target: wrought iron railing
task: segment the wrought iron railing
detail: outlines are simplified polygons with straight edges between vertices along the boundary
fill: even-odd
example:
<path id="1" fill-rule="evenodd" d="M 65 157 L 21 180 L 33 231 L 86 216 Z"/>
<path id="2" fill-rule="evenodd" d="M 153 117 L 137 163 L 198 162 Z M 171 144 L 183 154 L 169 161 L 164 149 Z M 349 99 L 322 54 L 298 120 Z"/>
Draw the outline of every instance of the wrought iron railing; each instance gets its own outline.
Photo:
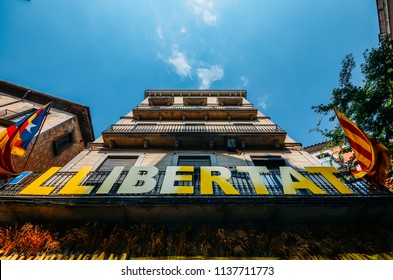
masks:
<path id="1" fill-rule="evenodd" d="M 133 109 L 135 110 L 133 111 L 149 111 L 153 110 L 166 111 L 185 111 L 183 110 L 192 111 L 244 111 L 256 112 L 257 110 L 255 107 L 251 106 L 206 106 L 184 105 L 162 106 L 153 106 L 139 105 Z"/>
<path id="2" fill-rule="evenodd" d="M 255 133 L 278 134 L 286 134 L 285 130 L 274 124 L 202 124 L 175 124 L 153 123 L 139 123 L 137 124 L 113 124 L 102 133 L 105 134 L 140 133 Z"/>

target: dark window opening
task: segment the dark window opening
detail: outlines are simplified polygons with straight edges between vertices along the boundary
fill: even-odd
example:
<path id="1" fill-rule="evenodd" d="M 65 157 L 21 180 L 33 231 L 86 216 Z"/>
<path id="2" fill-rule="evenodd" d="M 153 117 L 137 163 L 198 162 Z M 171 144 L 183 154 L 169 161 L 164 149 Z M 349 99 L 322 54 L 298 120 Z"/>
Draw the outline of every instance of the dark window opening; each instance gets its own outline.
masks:
<path id="1" fill-rule="evenodd" d="M 276 157 L 258 157 L 252 158 L 252 160 L 255 166 L 265 166 L 270 170 L 279 170 L 279 167 L 282 166 L 287 166 L 287 165 L 286 161 L 282 158 L 278 156 Z"/>
<path id="2" fill-rule="evenodd" d="M 112 171 L 115 166 L 122 166 L 126 167 L 122 170 L 124 171 L 129 171 L 132 166 L 134 166 L 138 158 L 137 156 L 131 156 L 133 157 L 127 156 L 108 156 L 102 164 L 98 169 L 97 171 L 108 171 L 108 172 Z"/>
<path id="3" fill-rule="evenodd" d="M 132 166 L 134 166 L 139 156 L 108 156 L 100 166 L 96 170 L 96 172 L 92 172 L 82 184 L 85 185 L 95 185 L 95 187 L 91 193 L 95 193 L 107 177 L 109 173 L 113 170 L 114 167 L 119 166 L 125 166 L 121 174 L 117 180 L 115 184 L 111 189 L 109 193 L 113 195 L 119 187 L 123 182 L 126 176 L 126 172 L 129 171 Z"/>
<path id="4" fill-rule="evenodd" d="M 194 166 L 195 169 L 199 169 L 201 165 L 202 166 L 211 166 L 211 160 L 210 156 L 179 156 L 177 165 L 180 166 Z"/>
<path id="5" fill-rule="evenodd" d="M 73 144 L 73 132 L 66 134 L 59 138 L 53 142 L 54 152 L 56 156 L 59 155 L 70 146 Z"/>

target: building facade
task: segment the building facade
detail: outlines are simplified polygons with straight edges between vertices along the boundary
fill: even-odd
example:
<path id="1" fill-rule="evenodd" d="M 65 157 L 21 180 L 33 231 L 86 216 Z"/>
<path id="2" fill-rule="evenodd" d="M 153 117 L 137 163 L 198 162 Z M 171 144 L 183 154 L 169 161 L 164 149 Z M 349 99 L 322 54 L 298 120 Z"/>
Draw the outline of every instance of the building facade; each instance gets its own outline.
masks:
<path id="1" fill-rule="evenodd" d="M 52 107 L 49 113 L 38 137 L 34 139 L 27 148 L 25 157 L 14 156 L 12 157 L 14 165 L 19 172 L 27 170 L 31 171 L 42 172 L 53 166 L 63 166 L 67 163 L 83 150 L 89 142 L 94 141 L 94 136 L 89 108 L 81 105 L 36 91 L 0 80 L 0 131 L 4 130 L 33 111 L 40 108 L 47 103 L 52 102 Z"/>
<path id="2" fill-rule="evenodd" d="M 378 16 L 380 31 L 379 37 L 380 39 L 381 40 L 387 37 L 393 39 L 393 0 L 377 0 L 377 6 Z"/>
<path id="3" fill-rule="evenodd" d="M 102 136 L 93 143 L 91 149 L 85 151 L 61 170 L 66 171 L 78 171 L 82 166 L 93 165 L 93 171 L 109 170 L 116 164 L 148 166 L 155 166 L 162 172 L 169 166 L 191 165 L 198 166 L 232 166 L 245 165 L 251 166 L 263 164 L 269 168 L 278 169 L 279 166 L 292 166 L 300 169 L 306 166 L 319 165 L 317 161 L 301 148 L 301 144 L 290 138 L 285 131 L 260 112 L 248 101 L 246 91 L 202 91 L 198 90 L 190 91 L 147 90 L 143 101 L 115 124 L 103 131 Z"/>
<path id="4" fill-rule="evenodd" d="M 253 106 L 247 99 L 247 92 L 240 90 L 146 90 L 143 101 L 125 116 L 102 132 L 101 136 L 65 165 L 54 166 L 43 173 L 36 172 L 9 182 L 0 191 L 0 198 L 4 201 L 0 208 L 0 221 L 26 220 L 63 221 L 159 222 L 174 223 L 181 221 L 213 223 L 260 222 L 272 222 L 276 224 L 311 223 L 324 220 L 371 219 L 391 220 L 393 195 L 388 192 L 375 191 L 363 180 L 354 180 L 349 174 L 341 174 L 336 168 L 324 166 L 313 156 L 308 153 L 281 128 Z"/>

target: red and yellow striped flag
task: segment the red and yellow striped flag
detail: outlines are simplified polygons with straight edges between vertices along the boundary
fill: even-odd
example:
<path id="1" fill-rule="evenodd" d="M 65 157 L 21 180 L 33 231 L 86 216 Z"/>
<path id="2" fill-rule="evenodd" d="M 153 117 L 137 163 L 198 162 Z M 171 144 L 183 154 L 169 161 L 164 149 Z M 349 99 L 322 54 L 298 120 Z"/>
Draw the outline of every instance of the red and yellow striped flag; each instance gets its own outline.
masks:
<path id="1" fill-rule="evenodd" d="M 373 145 L 376 161 L 375 159 L 375 163 L 373 167 L 367 175 L 372 179 L 372 181 L 379 183 L 380 185 L 384 185 L 388 187 L 386 184 L 388 173 L 390 166 L 390 157 L 389 150 L 383 145 L 373 138 L 370 138 L 370 140 Z"/>
<path id="2" fill-rule="evenodd" d="M 356 178 L 360 178 L 366 175 L 373 181 L 383 185 L 386 179 L 389 168 L 390 156 L 387 148 L 385 147 L 376 140 L 368 136 L 361 130 L 348 118 L 336 108 L 334 108 L 337 117 L 347 139 L 359 164 L 361 170 L 353 170 L 352 172 Z"/>
<path id="3" fill-rule="evenodd" d="M 346 137 L 361 168 L 361 171 L 353 171 L 355 177 L 359 178 L 364 176 L 371 170 L 375 163 L 375 155 L 372 143 L 370 141 L 369 137 L 362 131 L 348 118 L 336 108 L 334 108 L 337 117 Z"/>

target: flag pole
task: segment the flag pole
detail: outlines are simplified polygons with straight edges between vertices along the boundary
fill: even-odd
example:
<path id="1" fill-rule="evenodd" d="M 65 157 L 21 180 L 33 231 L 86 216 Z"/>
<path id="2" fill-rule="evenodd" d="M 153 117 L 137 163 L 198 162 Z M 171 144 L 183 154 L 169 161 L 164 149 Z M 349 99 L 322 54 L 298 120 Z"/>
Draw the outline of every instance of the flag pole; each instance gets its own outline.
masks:
<path id="1" fill-rule="evenodd" d="M 48 110 L 45 115 L 44 120 L 42 122 L 39 130 L 35 140 L 29 154 L 25 162 L 24 166 L 22 170 L 22 172 L 25 171 L 27 165 L 34 148 L 38 140 L 38 138 L 44 125 L 48 115 L 51 109 L 51 104 Z"/>

